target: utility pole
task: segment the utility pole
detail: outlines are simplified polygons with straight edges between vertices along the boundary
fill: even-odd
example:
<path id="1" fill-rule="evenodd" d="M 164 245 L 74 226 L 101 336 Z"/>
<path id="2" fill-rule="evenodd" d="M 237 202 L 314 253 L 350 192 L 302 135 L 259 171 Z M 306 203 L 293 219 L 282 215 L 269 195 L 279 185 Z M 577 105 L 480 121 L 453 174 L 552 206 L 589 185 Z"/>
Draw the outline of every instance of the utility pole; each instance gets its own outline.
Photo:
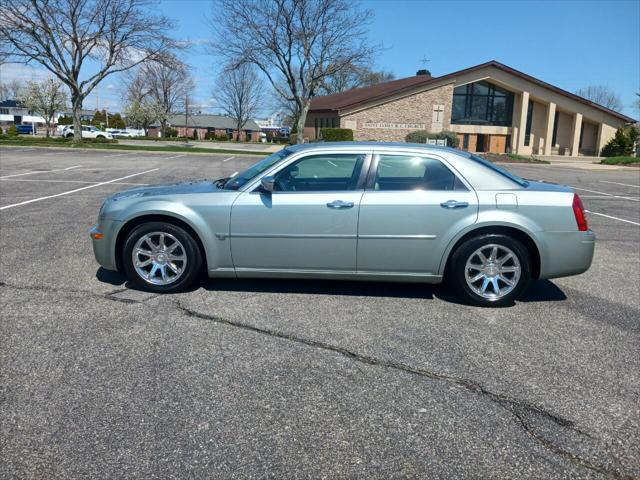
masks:
<path id="1" fill-rule="evenodd" d="M 105 128 L 107 129 L 109 128 L 108 119 L 108 107 L 105 107 L 106 126 Z"/>
<path id="2" fill-rule="evenodd" d="M 188 102 L 188 95 L 186 95 L 185 98 L 185 119 L 184 134 L 185 140 L 188 144 L 187 126 L 188 122 L 188 107 L 189 109 Z"/>

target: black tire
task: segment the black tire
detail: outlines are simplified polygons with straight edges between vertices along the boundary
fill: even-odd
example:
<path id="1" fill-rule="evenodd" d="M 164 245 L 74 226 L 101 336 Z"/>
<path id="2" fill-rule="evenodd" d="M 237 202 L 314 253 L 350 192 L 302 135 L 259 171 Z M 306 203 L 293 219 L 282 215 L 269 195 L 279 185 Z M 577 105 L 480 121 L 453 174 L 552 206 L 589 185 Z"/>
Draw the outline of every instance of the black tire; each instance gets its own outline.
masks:
<path id="1" fill-rule="evenodd" d="M 124 272 L 130 281 L 143 290 L 159 293 L 173 293 L 183 291 L 189 287 L 198 279 L 202 266 L 202 256 L 199 248 L 192 235 L 180 227 L 170 223 L 158 222 L 148 222 L 135 227 L 128 235 L 125 241 L 121 259 Z M 173 236 L 182 244 L 186 258 L 186 264 L 180 276 L 172 283 L 164 285 L 158 285 L 151 283 L 139 275 L 133 263 L 132 255 L 134 246 L 144 236 L 153 232 L 162 232 Z"/>
<path id="2" fill-rule="evenodd" d="M 467 304 L 485 307 L 499 307 L 511 305 L 527 287 L 531 279 L 531 260 L 527 249 L 521 242 L 509 236 L 501 234 L 485 234 L 470 239 L 459 245 L 452 255 L 447 273 L 447 279 L 458 297 Z M 483 246 L 497 245 L 509 248 L 515 255 L 520 265 L 520 275 L 519 279 L 513 288 L 503 296 L 493 299 L 488 299 L 477 293 L 468 285 L 465 275 L 467 262 L 474 253 Z M 492 292 L 496 290 L 491 287 Z"/>

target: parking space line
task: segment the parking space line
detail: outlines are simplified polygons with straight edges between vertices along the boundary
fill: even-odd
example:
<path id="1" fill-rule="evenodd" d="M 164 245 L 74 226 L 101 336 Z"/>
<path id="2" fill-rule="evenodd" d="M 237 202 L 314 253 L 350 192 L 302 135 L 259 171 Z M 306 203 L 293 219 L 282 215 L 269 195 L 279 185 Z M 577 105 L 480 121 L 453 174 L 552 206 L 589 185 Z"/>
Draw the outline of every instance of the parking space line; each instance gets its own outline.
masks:
<path id="1" fill-rule="evenodd" d="M 71 180 L 53 180 L 31 179 L 14 179 L 10 178 L 8 179 L 0 179 L 1 181 L 26 182 L 53 183 L 69 183 L 92 184 L 96 184 L 101 182 L 99 181 L 93 181 Z M 144 186 L 149 184 L 143 183 L 119 182 L 113 182 L 113 184 L 121 185 L 125 185 Z"/>
<path id="2" fill-rule="evenodd" d="M 233 156 L 228 158 L 227 158 L 223 160 L 223 162 L 227 162 L 237 157 Z"/>
<path id="3" fill-rule="evenodd" d="M 11 178 L 13 177 L 29 175 L 41 173 L 48 173 L 62 171 L 66 171 L 81 167 L 83 165 L 77 165 L 75 166 L 69 167 L 61 169 L 47 170 L 33 171 L 24 173 L 2 176 L 0 179 Z"/>
<path id="4" fill-rule="evenodd" d="M 640 202 L 640 199 L 623 196 L 612 194 L 605 192 L 596 191 L 582 188 L 574 187 L 570 187 L 576 190 L 578 190 L 585 191 L 602 195 L 624 199 L 632 201 Z"/>
<path id="5" fill-rule="evenodd" d="M 630 197 L 626 197 L 624 198 L 601 195 L 580 195 L 581 198 L 591 198 L 608 199 L 613 200 L 620 199 L 624 200 L 629 199 L 640 198 L 640 197 L 636 196 Z"/>
<path id="6" fill-rule="evenodd" d="M 612 216 L 588 210 L 585 210 L 587 213 L 604 217 L 631 224 L 635 225 L 640 226 L 640 223 L 629 220 L 624 219 L 617 217 Z"/>
<path id="7" fill-rule="evenodd" d="M 43 156 L 47 156 L 60 155 L 68 153 L 69 152 L 63 151 L 61 152 L 56 152 L 44 153 Z"/>
<path id="8" fill-rule="evenodd" d="M 172 159 L 184 157 L 187 155 L 185 154 L 179 154 L 181 155 L 177 155 L 169 157 L 165 157 L 165 159 Z"/>
<path id="9" fill-rule="evenodd" d="M 105 155 L 104 158 L 108 158 L 119 157 L 123 156 L 130 155 L 130 152 L 126 152 L 126 153 L 117 154 Z"/>
<path id="10" fill-rule="evenodd" d="M 4 206 L 0 208 L 0 210 L 3 210 L 32 203 L 40 201 L 58 197 L 101 186 L 108 184 L 111 184 L 130 178 L 148 173 L 159 170 L 159 168 L 152 169 L 118 178 L 108 181 L 102 182 L 95 184 L 60 193 L 52 195 L 37 198 L 29 200 L 14 204 Z"/>
<path id="11" fill-rule="evenodd" d="M 640 185 L 636 185 L 623 183 L 617 182 L 608 181 L 604 181 L 600 180 L 601 183 L 605 183 L 619 185 L 632 187 L 636 188 L 640 188 Z"/>

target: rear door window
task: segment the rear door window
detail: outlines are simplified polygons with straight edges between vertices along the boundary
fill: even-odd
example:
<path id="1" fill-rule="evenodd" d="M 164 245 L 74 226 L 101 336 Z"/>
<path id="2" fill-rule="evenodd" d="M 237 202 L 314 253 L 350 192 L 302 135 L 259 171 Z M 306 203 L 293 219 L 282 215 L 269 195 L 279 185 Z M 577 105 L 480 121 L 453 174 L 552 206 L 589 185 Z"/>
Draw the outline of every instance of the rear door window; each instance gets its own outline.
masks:
<path id="1" fill-rule="evenodd" d="M 427 157 L 408 155 L 379 155 L 374 181 L 371 189 L 378 191 L 396 191 L 419 190 L 439 191 L 458 190 L 468 190 L 465 186 L 449 168 L 438 160 Z"/>

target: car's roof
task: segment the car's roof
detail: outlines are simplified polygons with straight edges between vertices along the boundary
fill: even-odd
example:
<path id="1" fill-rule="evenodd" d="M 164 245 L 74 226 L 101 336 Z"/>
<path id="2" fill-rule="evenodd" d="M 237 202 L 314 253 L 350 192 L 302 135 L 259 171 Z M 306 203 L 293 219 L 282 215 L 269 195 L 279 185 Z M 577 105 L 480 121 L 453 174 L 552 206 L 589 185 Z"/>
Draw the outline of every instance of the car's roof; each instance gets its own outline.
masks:
<path id="1" fill-rule="evenodd" d="M 400 153 L 405 152 L 409 154 L 418 152 L 431 153 L 447 160 L 464 177 L 478 190 L 507 190 L 522 187 L 518 181 L 510 179 L 509 175 L 487 162 L 479 161 L 468 152 L 449 147 L 414 143 L 396 142 L 360 142 L 351 141 L 347 142 L 320 142 L 304 144 L 298 144 L 286 147 L 287 151 L 294 153 L 328 150 L 372 150 L 396 152 Z"/>
<path id="2" fill-rule="evenodd" d="M 396 150 L 416 150 L 416 149 L 434 152 L 450 152 L 467 158 L 471 155 L 468 152 L 444 146 L 429 145 L 418 143 L 394 142 L 358 141 L 345 141 L 343 142 L 318 142 L 302 144 L 297 144 L 286 147 L 289 151 L 296 152 L 318 149 L 335 148 L 335 147 L 344 148 L 378 148 Z"/>

